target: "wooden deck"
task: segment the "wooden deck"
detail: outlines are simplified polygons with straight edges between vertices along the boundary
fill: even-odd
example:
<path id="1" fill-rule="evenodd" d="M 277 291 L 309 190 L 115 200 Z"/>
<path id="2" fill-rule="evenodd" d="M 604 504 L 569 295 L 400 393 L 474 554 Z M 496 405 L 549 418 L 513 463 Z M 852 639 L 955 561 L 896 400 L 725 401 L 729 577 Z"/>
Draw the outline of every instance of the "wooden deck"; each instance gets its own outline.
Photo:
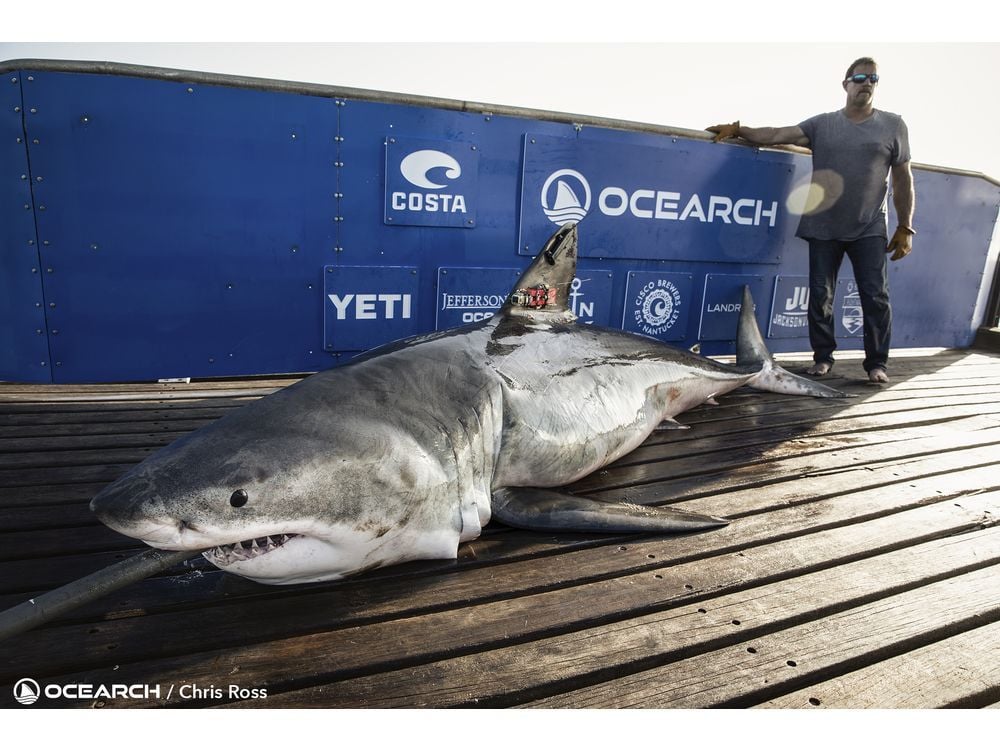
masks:
<path id="1" fill-rule="evenodd" d="M 0 706 L 12 706 L 12 684 L 27 676 L 44 685 L 143 685 L 160 690 L 124 698 L 41 699 L 34 706 L 405 707 L 979 707 L 1000 703 L 1000 355 L 979 351 L 899 352 L 888 388 L 867 385 L 857 358 L 840 360 L 831 383 L 859 396 L 849 401 L 827 401 L 739 391 L 680 417 L 691 429 L 657 433 L 633 454 L 573 487 L 577 493 L 662 502 L 735 519 L 727 529 L 675 537 L 528 533 L 491 525 L 479 540 L 462 546 L 459 560 L 401 565 L 342 583 L 270 588 L 219 572 L 201 560 L 121 590 L 39 629 L 0 642 Z M 142 546 L 97 524 L 86 505 L 95 492 L 163 444 L 291 381 L 279 379 L 170 385 L 62 386 L 0 385 L 0 610 L 123 559 Z M 229 686 L 267 696 L 242 700 Z"/>

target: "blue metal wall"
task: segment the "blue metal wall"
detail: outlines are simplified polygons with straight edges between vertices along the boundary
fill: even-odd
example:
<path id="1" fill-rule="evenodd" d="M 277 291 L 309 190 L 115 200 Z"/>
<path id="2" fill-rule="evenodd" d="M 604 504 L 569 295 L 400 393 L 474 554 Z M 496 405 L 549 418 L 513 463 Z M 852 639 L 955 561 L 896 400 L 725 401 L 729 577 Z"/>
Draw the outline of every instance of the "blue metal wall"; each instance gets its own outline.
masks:
<path id="1" fill-rule="evenodd" d="M 730 352 L 740 286 L 751 283 L 762 327 L 774 351 L 807 350 L 801 292 L 807 271 L 805 244 L 794 237 L 796 218 L 787 201 L 809 173 L 809 157 L 679 137 L 406 104 L 125 75 L 21 69 L 6 73 L 0 88 L 0 379 L 46 382 L 138 380 L 321 370 L 387 340 L 480 319 L 492 310 L 559 221 L 580 220 L 582 261 L 572 300 L 583 320 L 645 333 L 687 347 L 700 340 L 706 353 Z M 910 258 L 891 266 L 896 346 L 968 346 L 975 331 L 974 317 L 1000 200 L 1000 187 L 979 177 L 917 169 L 916 249 Z M 838 316 L 845 349 L 861 346 L 848 267 L 839 294 Z"/>

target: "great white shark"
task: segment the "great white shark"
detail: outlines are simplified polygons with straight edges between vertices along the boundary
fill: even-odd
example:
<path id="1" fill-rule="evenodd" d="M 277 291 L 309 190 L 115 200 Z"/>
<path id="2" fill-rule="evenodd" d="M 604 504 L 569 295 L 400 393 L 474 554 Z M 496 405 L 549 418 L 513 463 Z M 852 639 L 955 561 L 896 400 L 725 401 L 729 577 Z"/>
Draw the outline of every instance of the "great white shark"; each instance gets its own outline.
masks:
<path id="1" fill-rule="evenodd" d="M 240 409 L 158 451 L 95 496 L 90 508 L 107 526 L 159 549 L 199 551 L 222 570 L 265 583 L 286 584 L 336 579 L 368 569 L 416 559 L 456 558 L 459 543 L 477 538 L 491 518 L 526 529 L 594 532 L 679 532 L 725 525 L 727 520 L 672 509 L 590 499 L 558 490 L 636 449 L 663 421 L 741 386 L 787 394 L 840 398 L 845 394 L 782 369 L 768 353 L 756 323 L 749 291 L 744 289 L 737 344 L 737 365 L 728 365 L 628 332 L 578 323 L 567 302 L 576 271 L 577 227 L 569 224 L 555 233 L 517 282 L 505 305 L 490 319 L 464 327 L 414 337 L 377 348 L 343 366 L 321 372 Z"/>

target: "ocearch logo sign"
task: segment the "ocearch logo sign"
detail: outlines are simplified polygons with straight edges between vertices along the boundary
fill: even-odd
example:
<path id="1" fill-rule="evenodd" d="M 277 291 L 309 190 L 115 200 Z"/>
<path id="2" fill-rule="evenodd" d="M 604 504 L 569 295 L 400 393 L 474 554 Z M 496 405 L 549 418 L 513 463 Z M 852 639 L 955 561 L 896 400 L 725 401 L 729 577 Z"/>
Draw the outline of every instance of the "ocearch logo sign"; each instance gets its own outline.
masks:
<path id="1" fill-rule="evenodd" d="M 555 225 L 562 226 L 571 222 L 579 222 L 587 215 L 591 206 L 591 191 L 589 183 L 581 173 L 571 169 L 563 169 L 552 173 L 544 183 L 541 193 L 541 202 L 544 213 Z"/>
<path id="2" fill-rule="evenodd" d="M 680 192 L 658 185 L 629 188 L 609 184 L 601 189 L 597 197 L 597 211 L 608 217 L 628 216 L 645 220 L 717 222 L 740 225 L 775 227 L 778 215 L 778 201 L 757 198 Z M 545 181 L 541 191 L 541 206 L 547 218 L 557 225 L 581 221 L 591 210 L 591 185 L 581 172 L 571 169 L 560 169 L 551 173 Z"/>

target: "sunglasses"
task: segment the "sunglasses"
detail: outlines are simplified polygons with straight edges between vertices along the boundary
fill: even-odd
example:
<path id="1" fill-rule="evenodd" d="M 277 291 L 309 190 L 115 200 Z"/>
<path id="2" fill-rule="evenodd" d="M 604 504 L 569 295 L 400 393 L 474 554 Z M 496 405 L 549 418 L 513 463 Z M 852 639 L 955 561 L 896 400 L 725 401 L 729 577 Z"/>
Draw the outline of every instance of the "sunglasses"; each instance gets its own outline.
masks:
<path id="1" fill-rule="evenodd" d="M 868 80 L 870 80 L 872 84 L 876 84 L 879 80 L 879 75 L 876 73 L 865 74 L 859 73 L 851 76 L 846 80 L 850 81 L 856 84 L 861 84 Z"/>

